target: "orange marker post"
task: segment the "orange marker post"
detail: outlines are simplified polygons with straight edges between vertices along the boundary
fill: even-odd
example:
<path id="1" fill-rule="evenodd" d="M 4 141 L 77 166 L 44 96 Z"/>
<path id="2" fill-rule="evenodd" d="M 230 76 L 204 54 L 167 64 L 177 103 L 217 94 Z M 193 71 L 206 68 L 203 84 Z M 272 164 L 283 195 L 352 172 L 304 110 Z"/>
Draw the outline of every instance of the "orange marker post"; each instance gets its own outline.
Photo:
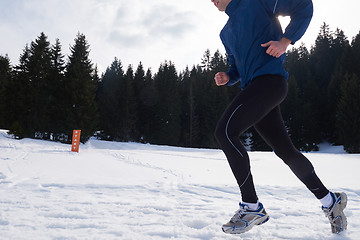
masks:
<path id="1" fill-rule="evenodd" d="M 80 139 L 81 131 L 81 130 L 73 130 L 72 146 L 72 150 L 71 151 L 75 152 L 79 152 Z"/>

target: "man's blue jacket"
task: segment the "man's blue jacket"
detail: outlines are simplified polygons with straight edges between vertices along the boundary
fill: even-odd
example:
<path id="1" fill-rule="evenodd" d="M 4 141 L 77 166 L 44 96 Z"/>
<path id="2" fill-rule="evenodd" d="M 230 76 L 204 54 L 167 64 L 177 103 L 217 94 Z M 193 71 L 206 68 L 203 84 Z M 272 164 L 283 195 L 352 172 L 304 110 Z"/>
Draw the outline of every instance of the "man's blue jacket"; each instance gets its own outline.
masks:
<path id="1" fill-rule="evenodd" d="M 281 75 L 288 78 L 288 74 L 283 67 L 285 59 L 285 53 L 279 58 L 272 57 L 266 53 L 267 48 L 261 47 L 261 44 L 271 41 L 278 41 L 283 37 L 290 39 L 293 44 L 301 38 L 305 32 L 311 20 L 313 12 L 313 5 L 311 0 L 232 0 L 227 7 L 225 12 L 229 17 L 228 21 L 221 32 L 220 36 L 227 52 L 230 68 L 227 74 L 231 77 L 227 85 L 233 85 L 240 81 L 242 88 L 249 84 L 256 77 L 267 74 L 274 74 Z M 284 33 L 278 19 L 278 15 L 285 16 L 290 16 L 291 20 Z"/>

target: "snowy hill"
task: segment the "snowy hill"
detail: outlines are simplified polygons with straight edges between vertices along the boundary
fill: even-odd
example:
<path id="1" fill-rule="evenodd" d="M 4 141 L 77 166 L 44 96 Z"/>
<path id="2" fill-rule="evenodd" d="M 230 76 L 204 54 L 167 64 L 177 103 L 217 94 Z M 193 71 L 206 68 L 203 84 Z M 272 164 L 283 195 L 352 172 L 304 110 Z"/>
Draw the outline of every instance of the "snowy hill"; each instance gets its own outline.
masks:
<path id="1" fill-rule="evenodd" d="M 223 153 L 219 150 L 189 149 L 128 143 L 117 143 L 92 140 L 80 147 L 80 153 L 70 153 L 70 145 L 29 139 L 15 140 L 6 135 L 5 131 L 0 130 L 0 239 L 7 239 L 119 239 L 123 240 L 134 239 L 144 240 L 159 239 L 299 239 L 360 239 L 360 155 L 343 154 L 342 149 L 321 147 L 322 152 L 305 154 L 312 162 L 319 176 L 328 188 L 337 191 L 345 191 L 349 198 L 348 206 L 345 211 L 349 223 L 347 232 L 340 235 L 331 234 L 330 225 L 321 210 L 319 201 L 294 177 L 289 169 L 272 153 L 254 152 L 250 153 L 254 179 L 259 196 L 270 216 L 270 221 L 239 236 L 224 235 L 221 230 L 221 225 L 229 220 L 238 207 L 239 191 Z"/>

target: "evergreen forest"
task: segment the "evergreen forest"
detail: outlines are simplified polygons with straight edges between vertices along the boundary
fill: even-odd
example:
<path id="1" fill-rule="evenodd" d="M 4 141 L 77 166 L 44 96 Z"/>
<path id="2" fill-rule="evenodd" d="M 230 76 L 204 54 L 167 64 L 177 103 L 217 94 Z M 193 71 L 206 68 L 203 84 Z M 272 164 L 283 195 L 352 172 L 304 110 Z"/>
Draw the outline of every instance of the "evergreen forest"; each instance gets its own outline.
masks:
<path id="1" fill-rule="evenodd" d="M 227 105 L 241 89 L 237 86 L 227 87 L 216 87 L 213 76 L 219 71 L 227 71 L 228 67 L 226 57 L 219 50 L 214 53 L 206 50 L 199 64 L 179 71 L 172 61 L 162 62 L 156 72 L 144 68 L 141 62 L 136 66 L 123 66 L 120 58 L 115 57 L 104 73 L 99 73 L 96 66 L 89 58 L 90 46 L 84 34 L 78 33 L 71 48 L 69 56 L 62 55 L 62 45 L 58 39 L 52 45 L 45 33 L 41 33 L 35 40 L 25 46 L 16 66 L 12 65 L 7 55 L 0 57 L 0 129 L 8 129 L 10 134 L 17 138 L 35 138 L 70 143 L 73 129 L 82 129 L 81 140 L 84 144 L 90 137 L 111 141 L 127 141 L 165 145 L 200 148 L 218 148 L 214 133 L 217 122 Z M 317 151 L 320 143 L 326 141 L 336 145 L 343 145 L 345 150 L 350 153 L 360 153 L 360 32 L 350 41 L 341 29 L 331 30 L 325 22 L 321 27 L 315 42 L 309 50 L 304 44 L 288 51 L 285 68 L 290 73 L 288 95 L 280 107 L 290 136 L 297 148 L 303 151 Z M 252 128 L 239 137 L 249 149 L 259 151 L 271 150 Z"/>

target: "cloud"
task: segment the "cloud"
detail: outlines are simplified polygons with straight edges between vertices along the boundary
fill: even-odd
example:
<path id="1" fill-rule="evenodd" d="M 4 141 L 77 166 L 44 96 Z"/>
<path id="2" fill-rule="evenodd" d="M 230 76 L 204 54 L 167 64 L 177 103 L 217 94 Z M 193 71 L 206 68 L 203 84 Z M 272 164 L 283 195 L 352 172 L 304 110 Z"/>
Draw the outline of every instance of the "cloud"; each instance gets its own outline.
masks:
<path id="1" fill-rule="evenodd" d="M 113 44 L 118 45 L 120 45 L 124 47 L 131 48 L 135 47 L 139 47 L 145 44 L 146 43 L 146 39 L 141 35 L 139 34 L 125 33 L 121 31 L 117 30 L 115 30 L 109 34 L 108 40 Z"/>
<path id="2" fill-rule="evenodd" d="M 152 7 L 146 16 L 142 19 L 142 24 L 147 27 L 150 34 L 160 35 L 164 35 L 173 38 L 180 38 L 186 34 L 191 32 L 196 26 L 193 17 L 195 14 L 191 12 L 187 11 L 180 11 L 173 6 L 163 4 L 161 5 L 157 5 Z"/>
<path id="3" fill-rule="evenodd" d="M 150 5 L 145 8 L 138 9 L 134 8 L 129 8 L 129 6 L 120 6 L 117 11 L 116 17 L 114 20 L 114 30 L 109 33 L 109 41 L 114 44 L 121 44 L 125 47 L 133 47 L 139 44 L 144 45 L 153 43 L 161 40 L 174 41 L 178 41 L 194 30 L 195 26 L 193 18 L 194 14 L 192 12 L 179 10 L 175 6 L 164 4 L 157 4 L 155 5 Z"/>

